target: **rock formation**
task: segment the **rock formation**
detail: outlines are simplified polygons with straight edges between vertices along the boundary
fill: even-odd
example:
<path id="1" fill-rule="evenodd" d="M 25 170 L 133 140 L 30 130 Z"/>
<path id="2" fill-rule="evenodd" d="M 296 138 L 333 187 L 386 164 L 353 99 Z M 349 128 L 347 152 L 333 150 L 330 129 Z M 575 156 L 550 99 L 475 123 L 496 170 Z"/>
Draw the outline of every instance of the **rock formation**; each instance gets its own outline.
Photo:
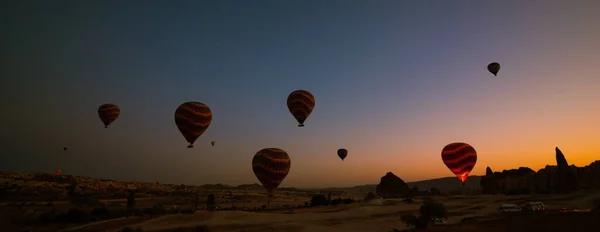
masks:
<path id="1" fill-rule="evenodd" d="M 491 168 L 486 169 L 486 176 L 482 178 L 480 183 L 483 194 L 495 194 L 499 193 L 508 194 L 525 194 L 534 193 L 538 194 L 559 193 L 568 193 L 582 189 L 600 189 L 600 161 L 596 161 L 585 167 L 569 166 L 565 156 L 558 147 L 555 148 L 556 156 L 557 166 L 552 166 L 548 165 L 544 168 L 536 172 L 528 168 L 521 167 L 519 169 L 505 170 L 501 172 L 492 172 Z"/>
<path id="2" fill-rule="evenodd" d="M 380 183 L 376 187 L 376 191 L 377 195 L 385 199 L 388 198 L 402 198 L 411 197 L 411 190 L 405 182 L 400 178 L 396 176 L 392 173 L 388 172 L 385 176 L 381 177 Z"/>

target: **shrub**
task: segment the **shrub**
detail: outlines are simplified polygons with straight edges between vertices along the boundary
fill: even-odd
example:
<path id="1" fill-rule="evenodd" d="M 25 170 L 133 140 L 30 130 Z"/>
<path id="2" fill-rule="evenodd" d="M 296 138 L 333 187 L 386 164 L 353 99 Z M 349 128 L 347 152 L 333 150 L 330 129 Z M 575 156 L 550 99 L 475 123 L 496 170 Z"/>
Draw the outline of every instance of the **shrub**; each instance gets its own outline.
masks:
<path id="1" fill-rule="evenodd" d="M 38 222 L 44 224 L 51 223 L 55 220 L 55 216 L 51 213 L 47 212 L 49 213 L 42 213 L 38 218 Z"/>
<path id="2" fill-rule="evenodd" d="M 61 214 L 56 217 L 56 220 L 60 222 L 73 223 L 85 223 L 90 221 L 90 218 L 88 214 L 82 210 L 75 208 L 74 208 L 66 212 Z"/>
<path id="3" fill-rule="evenodd" d="M 406 214 L 401 217 L 402 222 L 407 226 L 411 226 L 416 225 L 417 217 L 414 215 L 410 214 Z"/>
<path id="4" fill-rule="evenodd" d="M 167 213 L 167 211 L 162 205 L 158 204 L 157 203 L 154 207 L 150 208 L 146 208 L 142 211 L 146 214 L 151 215 L 149 216 L 158 215 L 163 215 Z"/>
<path id="5" fill-rule="evenodd" d="M 199 225 L 201 226 L 196 226 L 195 230 L 193 231 L 196 232 L 210 232 L 210 230 L 208 226 L 206 225 Z"/>
<path id="6" fill-rule="evenodd" d="M 419 229 L 426 229 L 428 227 L 428 223 L 430 220 L 431 219 L 422 216 L 420 217 L 418 217 L 415 222 L 415 227 Z"/>
<path id="7" fill-rule="evenodd" d="M 357 201 L 351 198 L 346 198 L 342 200 L 343 205 L 344 204 L 349 204 L 354 203 Z"/>
<path id="8" fill-rule="evenodd" d="M 134 229 L 130 227 L 126 227 L 118 231 L 121 232 L 143 232 L 142 229 L 139 228 L 135 229 Z"/>
<path id="9" fill-rule="evenodd" d="M 184 209 L 186 210 L 181 210 L 181 213 L 184 214 L 194 214 L 195 212 L 195 210 L 191 209 Z"/>

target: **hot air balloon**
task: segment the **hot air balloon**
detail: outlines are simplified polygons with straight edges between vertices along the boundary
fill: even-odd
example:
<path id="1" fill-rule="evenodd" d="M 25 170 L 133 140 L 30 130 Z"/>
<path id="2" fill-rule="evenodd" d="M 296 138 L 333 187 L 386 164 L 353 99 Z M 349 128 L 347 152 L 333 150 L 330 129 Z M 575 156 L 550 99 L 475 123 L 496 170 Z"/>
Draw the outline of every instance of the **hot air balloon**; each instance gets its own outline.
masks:
<path id="1" fill-rule="evenodd" d="M 305 90 L 298 90 L 291 92 L 287 99 L 287 105 L 289 110 L 292 114 L 299 124 L 298 127 L 303 127 L 305 121 L 309 116 L 313 110 L 315 105 L 315 99 L 313 95 L 309 92 Z"/>
<path id="2" fill-rule="evenodd" d="M 278 148 L 266 148 L 257 152 L 254 156 L 252 163 L 253 172 L 268 192 L 268 198 L 270 199 L 273 195 L 274 190 L 278 187 L 285 178 L 289 172 L 291 165 L 291 160 L 287 153 L 283 150 Z"/>
<path id="3" fill-rule="evenodd" d="M 497 76 L 497 72 L 498 73 L 500 68 L 500 64 L 496 62 L 494 62 L 490 63 L 487 67 L 488 71 L 494 75 L 495 76 Z"/>
<path id="4" fill-rule="evenodd" d="M 60 176 L 62 172 L 62 171 L 58 169 L 54 171 L 55 176 Z"/>
<path id="5" fill-rule="evenodd" d="M 464 186 L 469 175 L 476 163 L 477 159 L 477 155 L 475 149 L 471 145 L 460 142 L 452 143 L 447 145 L 443 148 L 441 156 L 444 163 L 461 181 Z"/>
<path id="6" fill-rule="evenodd" d="M 67 147 L 63 147 L 63 151 L 67 151 Z"/>
<path id="7" fill-rule="evenodd" d="M 100 118 L 104 124 L 106 129 L 107 127 L 119 117 L 120 113 L 120 109 L 117 105 L 111 104 L 103 104 L 98 110 L 98 114 Z"/>
<path id="8" fill-rule="evenodd" d="M 214 146 L 215 146 L 216 142 L 215 141 L 211 141 L 211 145 Z"/>
<path id="9" fill-rule="evenodd" d="M 342 148 L 337 151 L 338 157 L 342 159 L 342 161 L 345 159 L 348 153 L 349 152 L 345 149 Z"/>
<path id="10" fill-rule="evenodd" d="M 193 144 L 197 138 L 203 134 L 207 129 L 210 125 L 212 120 L 212 113 L 209 107 L 202 103 L 201 102 L 186 102 L 182 104 L 176 109 L 174 117 L 175 118 L 175 122 L 179 130 L 189 144 L 187 148 L 193 148 Z"/>

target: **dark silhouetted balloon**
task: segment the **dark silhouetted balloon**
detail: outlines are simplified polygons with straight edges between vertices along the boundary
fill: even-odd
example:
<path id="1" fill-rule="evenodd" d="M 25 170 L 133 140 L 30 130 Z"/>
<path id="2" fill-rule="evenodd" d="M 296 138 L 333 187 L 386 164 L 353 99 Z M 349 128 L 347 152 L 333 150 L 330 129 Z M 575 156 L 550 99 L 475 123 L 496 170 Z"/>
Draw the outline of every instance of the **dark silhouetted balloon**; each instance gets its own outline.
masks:
<path id="1" fill-rule="evenodd" d="M 214 146 L 215 146 L 216 142 L 215 141 L 211 141 L 211 145 Z"/>
<path id="2" fill-rule="evenodd" d="M 120 109 L 117 105 L 111 104 L 103 104 L 98 110 L 98 114 L 100 118 L 104 124 L 106 129 L 107 127 L 119 117 L 120 113 Z"/>
<path id="3" fill-rule="evenodd" d="M 268 192 L 269 197 L 273 197 L 273 192 L 281 183 L 285 178 L 289 172 L 291 165 L 291 160 L 287 153 L 283 150 L 278 148 L 266 148 L 257 152 L 254 156 L 252 163 L 253 172 Z"/>
<path id="4" fill-rule="evenodd" d="M 470 173 L 474 167 L 476 163 L 477 159 L 477 154 L 475 150 L 471 145 L 460 142 L 452 143 L 447 145 L 443 148 L 441 156 L 444 163 L 461 181 L 463 185 L 464 185 Z"/>
<path id="5" fill-rule="evenodd" d="M 305 90 L 298 90 L 291 92 L 287 99 L 287 105 L 289 110 L 294 117 L 299 123 L 298 127 L 303 127 L 305 121 L 310 115 L 314 108 L 315 104 L 315 99 L 313 95 L 309 92 Z"/>
<path id="6" fill-rule="evenodd" d="M 345 159 L 348 153 L 349 152 L 345 149 L 342 148 L 337 151 L 338 157 L 342 159 L 342 161 Z"/>
<path id="7" fill-rule="evenodd" d="M 500 68 L 500 64 L 495 62 L 491 63 L 487 66 L 488 71 L 491 73 L 495 76 L 497 76 L 497 72 L 498 73 Z"/>
<path id="8" fill-rule="evenodd" d="M 212 120 L 212 113 L 209 107 L 202 103 L 198 102 L 185 102 L 178 107 L 175 112 L 174 119 L 175 117 L 175 122 L 179 130 L 189 144 L 187 148 L 192 148 L 195 141 L 200 136 L 205 132 L 210 125 Z"/>
<path id="9" fill-rule="evenodd" d="M 67 151 L 67 147 L 63 147 L 63 150 L 66 151 Z"/>

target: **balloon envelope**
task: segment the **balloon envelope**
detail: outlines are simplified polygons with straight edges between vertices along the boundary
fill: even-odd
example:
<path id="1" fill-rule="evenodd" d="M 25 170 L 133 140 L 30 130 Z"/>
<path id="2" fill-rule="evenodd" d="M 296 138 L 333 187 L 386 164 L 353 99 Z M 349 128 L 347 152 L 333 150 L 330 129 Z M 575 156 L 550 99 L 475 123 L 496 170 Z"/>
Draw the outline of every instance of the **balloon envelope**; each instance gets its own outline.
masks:
<path id="1" fill-rule="evenodd" d="M 284 150 L 277 148 L 266 148 L 257 152 L 254 156 L 252 163 L 253 172 L 268 192 L 271 197 L 273 194 L 273 190 L 277 188 L 286 177 L 290 170 L 291 164 L 291 160 L 288 154 Z"/>
<path id="2" fill-rule="evenodd" d="M 310 115 L 314 108 L 315 104 L 315 99 L 313 95 L 309 92 L 305 90 L 298 90 L 291 92 L 287 99 L 287 105 L 290 112 L 292 114 L 299 124 L 298 127 L 303 127 L 306 120 Z"/>
<path id="3" fill-rule="evenodd" d="M 210 125 L 212 120 L 212 113 L 209 107 L 202 103 L 201 102 L 190 102 L 186 102 L 182 104 L 176 109 L 174 117 L 176 125 L 181 133 L 189 144 L 187 148 L 192 148 L 195 141 L 200 136 L 205 132 Z"/>
<path id="4" fill-rule="evenodd" d="M 98 114 L 106 129 L 107 127 L 119 117 L 120 113 L 120 109 L 117 105 L 113 104 L 104 104 L 100 106 L 98 110 Z"/>
<path id="5" fill-rule="evenodd" d="M 348 154 L 348 151 L 347 150 L 342 148 L 343 149 L 340 149 L 337 151 L 338 157 L 342 159 L 342 161 L 345 159 Z"/>
<path id="6" fill-rule="evenodd" d="M 461 181 L 463 185 L 464 185 L 470 173 L 474 167 L 476 163 L 477 159 L 477 154 L 474 148 L 470 145 L 466 143 L 457 142 L 446 145 L 442 150 L 441 157 L 444 163 Z"/>
<path id="7" fill-rule="evenodd" d="M 495 62 L 491 63 L 487 66 L 488 71 L 491 73 L 495 76 L 497 76 L 497 72 L 498 73 L 500 68 L 500 64 Z"/>

